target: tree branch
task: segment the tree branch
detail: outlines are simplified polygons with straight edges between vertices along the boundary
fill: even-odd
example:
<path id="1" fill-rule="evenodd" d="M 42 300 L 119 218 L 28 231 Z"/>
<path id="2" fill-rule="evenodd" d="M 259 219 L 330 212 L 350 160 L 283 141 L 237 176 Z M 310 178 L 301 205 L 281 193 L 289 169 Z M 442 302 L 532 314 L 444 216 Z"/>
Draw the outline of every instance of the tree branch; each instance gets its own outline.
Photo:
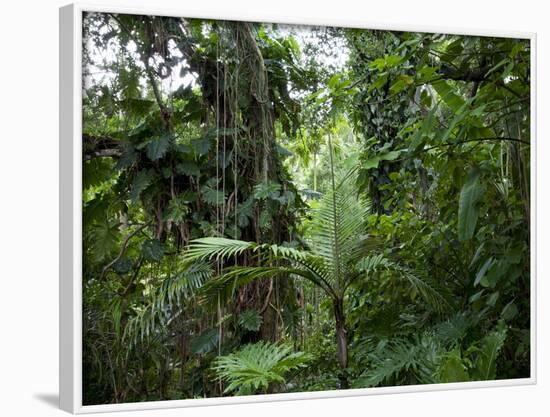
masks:
<path id="1" fill-rule="evenodd" d="M 123 243 L 120 251 L 116 258 L 115 258 L 104 267 L 101 273 L 99 281 L 103 281 L 104 277 L 107 272 L 117 261 L 121 259 L 125 252 L 130 239 L 136 235 L 142 230 L 146 227 L 151 224 L 151 221 L 148 222 L 140 226 L 126 237 Z"/>
<path id="2" fill-rule="evenodd" d="M 486 137 L 488 138 L 483 138 L 471 139 L 455 142 L 446 143 L 437 145 L 427 148 L 426 148 L 421 151 L 425 152 L 442 147 L 448 147 L 468 143 L 474 142 L 497 141 L 505 141 L 516 142 L 521 143 L 526 145 L 530 145 L 530 143 L 526 141 L 517 138 L 503 137 Z"/>
<path id="3" fill-rule="evenodd" d="M 120 141 L 114 138 L 106 136 L 95 136 L 84 133 L 82 136 L 83 146 L 83 158 L 87 161 L 97 157 L 119 157 L 122 153 L 120 146 Z"/>

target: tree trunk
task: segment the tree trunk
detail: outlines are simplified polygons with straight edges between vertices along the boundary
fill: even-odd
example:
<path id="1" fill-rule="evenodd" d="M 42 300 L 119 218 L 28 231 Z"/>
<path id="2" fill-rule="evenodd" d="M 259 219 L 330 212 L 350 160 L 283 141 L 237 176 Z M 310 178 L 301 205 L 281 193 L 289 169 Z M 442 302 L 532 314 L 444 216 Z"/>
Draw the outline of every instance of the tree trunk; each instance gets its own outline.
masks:
<path id="1" fill-rule="evenodd" d="M 341 389 L 345 389 L 349 388 L 349 383 L 347 375 L 348 355 L 348 348 L 347 331 L 345 323 L 343 300 L 334 300 L 334 312 L 336 324 L 337 352 L 338 361 L 340 369 L 339 380 Z"/>

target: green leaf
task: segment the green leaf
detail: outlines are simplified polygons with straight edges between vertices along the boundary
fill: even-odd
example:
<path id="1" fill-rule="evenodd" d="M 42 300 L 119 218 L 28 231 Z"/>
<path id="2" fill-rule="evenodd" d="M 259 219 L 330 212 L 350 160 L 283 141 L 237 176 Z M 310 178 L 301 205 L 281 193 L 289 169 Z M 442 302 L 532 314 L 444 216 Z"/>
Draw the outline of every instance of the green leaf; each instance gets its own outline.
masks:
<path id="1" fill-rule="evenodd" d="M 484 192 L 484 188 L 480 183 L 480 172 L 477 167 L 473 167 L 470 171 L 463 187 L 462 188 L 459 199 L 458 220 L 458 237 L 460 241 L 465 241 L 470 239 L 473 237 L 479 214 L 478 202 L 479 202 Z"/>
<path id="2" fill-rule="evenodd" d="M 171 135 L 166 134 L 151 140 L 147 145 L 146 149 L 146 153 L 149 159 L 153 161 L 157 160 L 163 157 L 167 151 L 169 147 L 171 140 Z"/>
<path id="3" fill-rule="evenodd" d="M 499 295 L 500 295 L 498 291 L 496 291 L 490 295 L 487 301 L 487 305 L 494 307 L 498 299 Z"/>
<path id="4" fill-rule="evenodd" d="M 485 291 L 486 290 L 482 289 L 470 297 L 469 300 L 470 303 L 474 303 L 478 301 L 484 293 Z"/>
<path id="5" fill-rule="evenodd" d="M 197 155 L 198 154 L 200 156 L 205 155 L 209 152 L 212 146 L 216 139 L 225 136 L 235 135 L 239 133 L 239 129 L 231 128 L 219 128 L 221 129 L 211 128 L 201 137 L 193 139 L 190 142 L 191 146 Z"/>
<path id="6" fill-rule="evenodd" d="M 493 380 L 496 376 L 496 360 L 506 338 L 506 329 L 494 331 L 486 336 L 481 342 L 481 345 L 478 353 L 476 357 L 475 366 L 472 372 L 472 379 L 477 380 Z"/>
<path id="7" fill-rule="evenodd" d="M 246 345 L 237 351 L 226 356 L 219 357 L 214 364 L 213 368 L 219 377 L 228 382 L 225 392 L 235 392 L 240 395 L 254 394 L 261 390 L 265 392 L 272 383 L 285 384 L 285 376 L 289 371 L 305 367 L 312 357 L 304 352 L 293 352 L 291 347 L 286 345 L 279 345 L 267 342 Z"/>
<path id="8" fill-rule="evenodd" d="M 125 169 L 130 167 L 137 161 L 138 155 L 135 149 L 131 144 L 127 144 L 124 149 L 121 155 L 116 164 L 115 169 L 120 170 Z"/>
<path id="9" fill-rule="evenodd" d="M 423 139 L 432 135 L 433 135 L 433 126 L 436 119 L 436 114 L 438 110 L 438 106 L 436 104 L 429 112 L 425 119 L 421 124 L 420 129 L 417 130 L 415 135 L 414 135 L 410 145 L 410 150 L 414 151 L 423 143 Z"/>
<path id="10" fill-rule="evenodd" d="M 486 260 L 486 261 L 477 273 L 476 276 L 474 283 L 474 286 L 477 286 L 480 282 L 485 276 L 487 271 L 492 265 L 494 261 L 492 257 Z"/>
<path id="11" fill-rule="evenodd" d="M 503 260 L 498 261 L 494 262 L 489 270 L 481 280 L 480 282 L 482 286 L 486 287 L 495 288 L 496 285 L 499 279 L 506 274 L 508 270 L 510 265 L 507 261 Z"/>
<path id="12" fill-rule="evenodd" d="M 392 68 L 398 65 L 403 61 L 403 57 L 396 55 L 387 55 L 383 58 L 379 58 L 373 61 L 370 65 L 372 68 L 376 68 L 378 71 L 382 71 L 387 68 Z"/>
<path id="13" fill-rule="evenodd" d="M 164 216 L 164 220 L 170 220 L 176 223 L 179 223 L 183 221 L 185 217 L 189 212 L 189 208 L 186 200 L 181 198 L 181 196 L 178 196 L 170 200 L 169 204 Z"/>
<path id="14" fill-rule="evenodd" d="M 392 85 L 390 88 L 390 93 L 392 94 L 396 94 L 402 91 L 414 82 L 413 78 L 407 75 L 403 74 L 400 74 L 397 79 Z"/>
<path id="15" fill-rule="evenodd" d="M 159 240 L 155 239 L 149 239 L 144 242 L 142 246 L 141 252 L 145 260 L 151 261 L 155 261 L 157 262 L 161 260 L 164 254 L 164 246 Z"/>
<path id="16" fill-rule="evenodd" d="M 464 382 L 470 380 L 467 370 L 466 366 L 464 364 L 458 349 L 455 349 L 447 354 L 442 361 L 438 368 L 437 372 L 439 381 L 444 383 L 453 382 Z"/>
<path id="17" fill-rule="evenodd" d="M 204 155 L 208 153 L 212 145 L 212 141 L 210 137 L 203 137 L 205 138 L 200 138 L 192 139 L 191 141 L 191 145 L 195 152 L 200 156 Z"/>
<path id="18" fill-rule="evenodd" d="M 154 175 L 152 171 L 148 170 L 143 170 L 138 172 L 133 181 L 129 197 L 133 205 L 137 202 L 139 198 L 141 193 L 149 186 L 153 179 Z"/>
<path id="19" fill-rule="evenodd" d="M 455 93 L 454 89 L 448 82 L 443 80 L 436 81 L 432 85 L 437 92 L 441 98 L 453 111 L 453 112 L 457 113 L 465 103 L 464 99 Z"/>
<path id="20" fill-rule="evenodd" d="M 381 160 L 382 161 L 392 161 L 398 158 L 402 152 L 402 150 L 394 150 L 396 151 L 391 151 L 384 153 L 379 154 L 364 161 L 361 166 L 364 169 L 370 169 L 377 168 Z"/>
<path id="21" fill-rule="evenodd" d="M 386 66 L 390 68 L 393 67 L 394 67 L 401 63 L 403 59 L 401 56 L 395 55 L 390 55 L 385 57 Z"/>
<path id="22" fill-rule="evenodd" d="M 201 191 L 204 201 L 212 205 L 219 205 L 223 204 L 225 197 L 222 191 L 220 190 L 215 189 L 209 186 L 206 185 L 201 188 Z"/>
<path id="23" fill-rule="evenodd" d="M 133 265 L 133 263 L 132 259 L 128 258 L 122 258 L 118 260 L 117 260 L 113 266 L 113 268 L 117 274 L 123 275 L 128 273 L 131 269 Z"/>
<path id="24" fill-rule="evenodd" d="M 260 328 L 263 320 L 261 315 L 255 310 L 246 310 L 239 315 L 239 325 L 245 329 L 251 331 L 258 331 Z"/>
<path id="25" fill-rule="evenodd" d="M 379 163 L 380 161 L 380 157 L 376 156 L 375 156 L 364 161 L 361 166 L 362 168 L 367 170 L 370 169 L 378 168 Z"/>
<path id="26" fill-rule="evenodd" d="M 106 218 L 104 221 L 98 224 L 94 225 L 90 233 L 91 241 L 90 247 L 91 249 L 93 258 L 98 261 L 103 261 L 109 258 L 113 252 L 117 249 L 119 225 L 119 222 L 109 222 Z"/>
<path id="27" fill-rule="evenodd" d="M 400 150 L 394 150 L 396 151 L 391 151 L 384 154 L 380 155 L 380 159 L 383 160 L 388 161 L 392 161 L 398 158 L 400 155 L 402 151 Z"/>
<path id="28" fill-rule="evenodd" d="M 129 113 L 136 117 L 144 117 L 149 111 L 151 109 L 155 102 L 151 100 L 149 100 L 138 98 L 126 98 L 120 102 Z"/>
<path id="29" fill-rule="evenodd" d="M 506 305 L 503 309 L 501 313 L 501 317 L 506 321 L 512 320 L 512 319 L 516 317 L 519 312 L 518 308 L 517 307 L 513 301 L 512 301 Z"/>
<path id="30" fill-rule="evenodd" d="M 369 91 L 371 91 L 374 89 L 381 89 L 387 82 L 388 78 L 388 74 L 387 73 L 383 73 L 376 77 L 369 87 Z"/>
<path id="31" fill-rule="evenodd" d="M 279 192 L 281 188 L 281 184 L 271 181 L 265 181 L 267 182 L 262 182 L 254 186 L 254 198 L 258 200 L 264 200 L 269 198 L 274 199 L 279 197 Z"/>
<path id="32" fill-rule="evenodd" d="M 83 172 L 83 189 L 87 189 L 99 185 L 113 176 L 114 173 L 113 168 L 113 164 L 111 158 L 94 158 L 84 163 Z"/>
<path id="33" fill-rule="evenodd" d="M 381 71 L 385 68 L 386 62 L 384 58 L 377 58 L 369 65 L 374 68 L 375 68 L 379 71 Z"/>
<path id="34" fill-rule="evenodd" d="M 200 170 L 196 163 L 195 163 L 191 161 L 184 161 L 179 164 L 177 164 L 176 169 L 178 173 L 183 174 L 190 176 L 196 176 L 200 175 Z"/>
<path id="35" fill-rule="evenodd" d="M 218 344 L 219 338 L 219 330 L 215 328 L 206 330 L 199 335 L 194 337 L 191 341 L 190 346 L 191 352 L 194 354 L 204 354 L 210 352 L 215 349 Z"/>

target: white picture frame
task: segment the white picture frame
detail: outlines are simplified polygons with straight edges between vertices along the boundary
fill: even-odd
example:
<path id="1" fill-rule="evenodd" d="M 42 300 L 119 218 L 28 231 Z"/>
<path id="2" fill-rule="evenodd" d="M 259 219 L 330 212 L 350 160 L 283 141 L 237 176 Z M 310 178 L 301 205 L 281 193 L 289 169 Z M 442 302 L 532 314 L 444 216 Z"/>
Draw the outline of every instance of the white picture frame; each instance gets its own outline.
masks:
<path id="1" fill-rule="evenodd" d="M 60 150 L 60 198 L 59 202 L 60 240 L 59 322 L 60 330 L 59 372 L 60 408 L 71 413 L 79 414 L 103 412 L 222 405 L 262 402 L 359 396 L 413 392 L 527 385 L 537 383 L 536 368 L 537 359 L 536 344 L 536 225 L 536 180 L 537 156 L 536 115 L 536 34 L 478 30 L 472 31 L 455 28 L 384 24 L 350 20 L 320 20 L 296 18 L 291 16 L 276 16 L 261 12 L 259 8 L 246 14 L 188 13 L 183 6 L 181 10 L 165 10 L 152 7 L 126 7 L 100 6 L 83 3 L 77 3 L 60 8 L 59 46 L 60 50 Z M 201 18 L 295 24 L 307 24 L 374 29 L 507 37 L 529 39 L 531 46 L 531 230 L 531 291 L 530 295 L 531 321 L 531 376 L 527 378 L 504 380 L 390 387 L 259 395 L 251 396 L 177 400 L 82 406 L 82 237 L 82 178 L 82 105 L 82 18 L 84 12 L 109 12 L 114 13 Z"/>

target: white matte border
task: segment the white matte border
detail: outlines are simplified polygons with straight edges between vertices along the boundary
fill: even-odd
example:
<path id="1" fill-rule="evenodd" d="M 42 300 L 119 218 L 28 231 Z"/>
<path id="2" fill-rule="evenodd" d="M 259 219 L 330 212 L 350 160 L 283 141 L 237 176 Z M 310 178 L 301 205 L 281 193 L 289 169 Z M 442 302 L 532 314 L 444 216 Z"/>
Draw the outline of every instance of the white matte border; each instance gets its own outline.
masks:
<path id="1" fill-rule="evenodd" d="M 60 176 L 59 180 L 60 192 L 60 244 L 60 285 L 59 290 L 60 362 L 59 379 L 60 409 L 76 414 L 236 404 L 403 393 L 528 385 L 536 384 L 536 231 L 536 174 L 537 170 L 536 105 L 536 34 L 523 32 L 506 32 L 417 25 L 396 25 L 391 23 L 333 19 L 314 19 L 254 11 L 244 14 L 198 12 L 137 7 L 120 7 L 75 3 L 61 8 L 59 13 L 60 29 L 59 49 L 60 83 L 60 150 Z M 531 169 L 530 173 L 531 187 L 530 250 L 531 262 L 530 303 L 531 325 L 530 334 L 531 374 L 529 378 L 487 381 L 401 386 L 246 396 L 173 400 L 86 406 L 82 405 L 82 170 L 82 24 L 83 12 L 99 12 L 230 20 L 241 21 L 346 27 L 395 31 L 439 33 L 530 39 L 531 60 Z"/>

